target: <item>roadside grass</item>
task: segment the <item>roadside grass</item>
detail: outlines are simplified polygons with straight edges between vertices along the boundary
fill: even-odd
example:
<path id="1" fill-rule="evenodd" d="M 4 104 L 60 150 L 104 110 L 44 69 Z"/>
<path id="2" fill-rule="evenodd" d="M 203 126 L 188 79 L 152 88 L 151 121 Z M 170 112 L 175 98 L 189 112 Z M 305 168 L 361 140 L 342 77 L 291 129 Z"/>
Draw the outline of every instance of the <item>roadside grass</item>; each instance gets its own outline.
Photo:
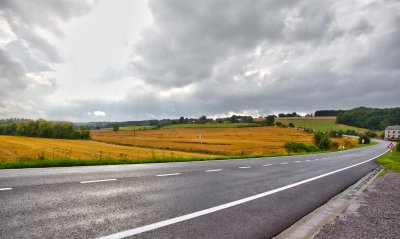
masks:
<path id="1" fill-rule="evenodd" d="M 319 131 L 329 131 L 336 130 L 336 131 L 341 129 L 345 131 L 348 130 L 354 130 L 358 132 L 363 132 L 361 133 L 368 131 L 367 129 L 359 128 L 351 126 L 340 124 L 336 124 L 336 117 L 291 117 L 289 118 L 275 118 L 276 122 L 280 122 L 289 125 L 289 123 L 294 123 L 295 127 L 308 128 Z"/>
<path id="2" fill-rule="evenodd" d="M 392 151 L 394 152 L 388 152 L 382 156 L 377 160 L 377 163 L 384 166 L 384 168 L 388 170 L 392 170 L 398 172 L 400 172 L 400 152 L 395 150 Z"/>

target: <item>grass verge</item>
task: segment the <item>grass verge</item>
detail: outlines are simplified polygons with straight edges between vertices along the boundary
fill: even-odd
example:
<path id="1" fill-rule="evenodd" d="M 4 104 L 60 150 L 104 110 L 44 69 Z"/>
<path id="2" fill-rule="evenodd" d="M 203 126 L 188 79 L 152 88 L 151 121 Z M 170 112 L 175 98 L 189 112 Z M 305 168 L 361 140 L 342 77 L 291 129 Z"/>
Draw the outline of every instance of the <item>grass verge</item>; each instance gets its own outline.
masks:
<path id="1" fill-rule="evenodd" d="M 398 172 L 400 172 L 400 152 L 395 150 L 392 151 L 394 152 L 388 152 L 382 156 L 377 160 L 377 163 L 384 166 L 384 168 L 388 170 L 392 170 Z"/>

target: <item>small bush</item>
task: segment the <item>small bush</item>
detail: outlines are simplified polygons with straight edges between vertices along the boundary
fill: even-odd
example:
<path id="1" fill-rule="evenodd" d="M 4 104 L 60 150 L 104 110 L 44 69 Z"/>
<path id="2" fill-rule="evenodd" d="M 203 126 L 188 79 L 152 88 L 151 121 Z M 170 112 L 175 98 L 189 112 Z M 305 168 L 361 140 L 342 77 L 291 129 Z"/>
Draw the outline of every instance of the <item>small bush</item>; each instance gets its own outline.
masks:
<path id="1" fill-rule="evenodd" d="M 277 126 L 281 126 L 282 124 L 282 122 L 277 122 L 275 123 Z"/>
<path id="2" fill-rule="evenodd" d="M 372 131 L 368 131 L 364 134 L 366 135 L 370 138 L 376 138 L 378 136 L 376 132 Z"/>
<path id="3" fill-rule="evenodd" d="M 328 134 L 321 132 L 317 132 L 314 136 L 314 144 L 319 148 L 322 150 L 327 150 L 331 148 L 331 140 Z"/>
<path id="4" fill-rule="evenodd" d="M 366 135 L 363 135 L 359 136 L 359 144 L 369 144 L 371 140 L 370 141 L 370 137 L 365 134 Z"/>
<path id="5" fill-rule="evenodd" d="M 296 126 L 291 122 L 290 122 L 288 126 L 288 127 L 293 128 Z"/>
<path id="6" fill-rule="evenodd" d="M 313 129 L 307 128 L 306 129 L 305 127 L 304 132 L 309 133 L 313 133 L 314 132 Z"/>
<path id="7" fill-rule="evenodd" d="M 319 148 L 314 145 L 307 145 L 303 143 L 295 142 L 286 142 L 284 146 L 288 152 L 292 152 L 296 153 L 303 152 L 315 152 L 319 151 Z"/>
<path id="8" fill-rule="evenodd" d="M 347 130 L 343 133 L 347 135 L 352 135 L 356 136 L 359 134 L 354 130 L 349 130 L 351 129 Z"/>
<path id="9" fill-rule="evenodd" d="M 333 131 L 329 131 L 329 136 L 332 138 L 340 138 L 342 137 L 344 132 L 342 131 L 344 130 L 338 130 L 340 131 L 331 130 Z"/>
<path id="10" fill-rule="evenodd" d="M 399 153 L 400 151 L 400 138 L 399 140 L 398 138 L 397 143 L 395 147 L 395 148 Z"/>

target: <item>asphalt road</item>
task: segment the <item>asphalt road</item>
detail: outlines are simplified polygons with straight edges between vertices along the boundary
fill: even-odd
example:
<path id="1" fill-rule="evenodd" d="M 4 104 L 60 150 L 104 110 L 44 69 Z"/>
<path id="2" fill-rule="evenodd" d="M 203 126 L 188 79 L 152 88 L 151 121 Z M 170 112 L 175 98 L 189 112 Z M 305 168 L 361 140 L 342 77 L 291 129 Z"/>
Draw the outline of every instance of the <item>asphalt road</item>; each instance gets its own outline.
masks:
<path id="1" fill-rule="evenodd" d="M 0 170 L 0 238 L 95 238 L 107 236 L 111 238 L 120 238 L 126 236 L 130 238 L 268 238 L 277 234 L 358 180 L 376 167 L 373 158 L 385 152 L 388 143 L 380 141 L 380 144 L 369 147 L 332 153 L 286 157 L 176 163 L 58 168 Z"/>

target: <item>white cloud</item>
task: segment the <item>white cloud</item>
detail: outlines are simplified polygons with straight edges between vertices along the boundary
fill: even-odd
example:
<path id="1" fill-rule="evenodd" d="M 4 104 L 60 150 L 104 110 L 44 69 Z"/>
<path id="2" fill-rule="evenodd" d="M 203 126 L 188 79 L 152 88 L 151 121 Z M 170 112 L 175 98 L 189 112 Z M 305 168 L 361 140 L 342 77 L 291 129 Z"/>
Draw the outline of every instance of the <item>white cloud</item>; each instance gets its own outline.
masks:
<path id="1" fill-rule="evenodd" d="M 96 117 L 105 117 L 106 115 L 106 113 L 102 111 L 94 111 L 92 112 L 87 112 L 88 117 L 89 116 Z"/>

